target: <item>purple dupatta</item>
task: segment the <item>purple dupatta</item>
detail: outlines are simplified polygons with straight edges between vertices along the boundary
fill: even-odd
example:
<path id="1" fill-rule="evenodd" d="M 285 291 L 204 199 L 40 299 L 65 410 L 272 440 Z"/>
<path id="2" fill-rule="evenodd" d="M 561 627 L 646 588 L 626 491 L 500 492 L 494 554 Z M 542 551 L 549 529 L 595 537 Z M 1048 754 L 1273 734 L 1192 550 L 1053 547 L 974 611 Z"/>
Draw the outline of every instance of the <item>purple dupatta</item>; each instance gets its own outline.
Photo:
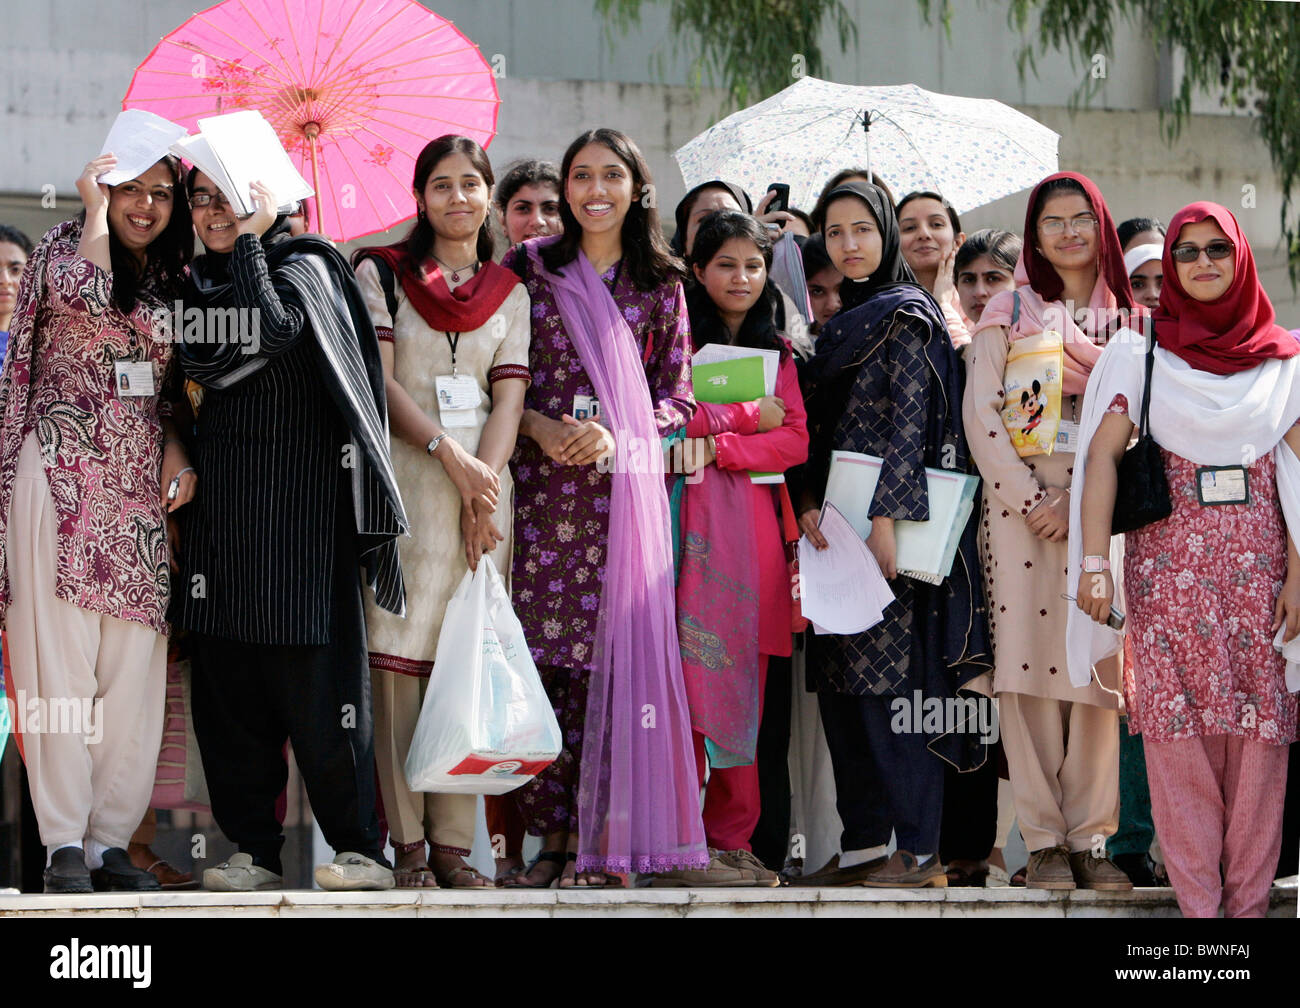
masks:
<path id="1" fill-rule="evenodd" d="M 528 255 L 551 287 L 568 335 L 599 398 L 602 415 L 618 446 L 613 467 L 608 541 L 579 774 L 578 816 L 580 839 L 577 871 L 646 872 L 708 866 L 709 860 L 701 817 L 692 736 L 678 644 L 670 521 L 663 459 L 649 388 L 635 338 L 612 296 L 581 250 L 561 275 L 547 270 L 538 253 L 552 238 L 527 243 Z"/>

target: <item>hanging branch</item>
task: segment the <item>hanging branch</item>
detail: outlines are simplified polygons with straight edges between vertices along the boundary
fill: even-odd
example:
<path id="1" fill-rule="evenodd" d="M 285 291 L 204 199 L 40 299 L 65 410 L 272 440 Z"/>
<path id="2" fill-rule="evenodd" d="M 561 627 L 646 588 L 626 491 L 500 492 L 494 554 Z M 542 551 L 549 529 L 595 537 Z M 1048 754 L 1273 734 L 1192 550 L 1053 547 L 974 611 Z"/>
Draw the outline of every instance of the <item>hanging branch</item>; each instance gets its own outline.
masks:
<path id="1" fill-rule="evenodd" d="M 1039 53 L 1055 48 L 1070 52 L 1073 65 L 1080 66 L 1098 53 L 1107 52 L 1120 27 L 1149 37 L 1155 55 L 1166 44 L 1180 48 L 1186 55 L 1180 87 L 1161 114 L 1161 129 L 1168 143 L 1176 139 L 1191 113 L 1192 100 L 1197 91 L 1221 92 L 1226 106 L 1241 110 L 1254 100 L 1255 124 L 1270 153 L 1282 187 L 1281 230 L 1287 250 L 1289 274 L 1293 288 L 1300 282 L 1300 212 L 1297 184 L 1300 180 L 1300 13 L 1294 4 L 1236 0 L 1011 0 L 1007 23 L 1018 32 L 1034 31 Z M 928 22 L 936 15 L 950 32 L 950 0 L 917 0 Z M 1037 73 L 1034 42 L 1022 48 L 1016 58 L 1022 81 L 1028 72 Z M 1086 73 L 1074 97 L 1092 97 L 1101 83 Z"/>
<path id="2" fill-rule="evenodd" d="M 608 32 L 625 33 L 639 23 L 643 8 L 653 1 L 670 8 L 670 31 L 677 42 L 684 43 L 692 54 L 690 73 L 694 87 L 705 83 L 726 88 L 729 99 L 741 108 L 776 93 L 803 76 L 817 76 L 825 72 L 825 58 L 818 40 L 827 21 L 835 26 L 841 51 L 857 41 L 857 28 L 841 0 L 595 0 L 595 9 L 604 18 Z M 655 54 L 656 69 L 663 77 L 663 52 Z"/>

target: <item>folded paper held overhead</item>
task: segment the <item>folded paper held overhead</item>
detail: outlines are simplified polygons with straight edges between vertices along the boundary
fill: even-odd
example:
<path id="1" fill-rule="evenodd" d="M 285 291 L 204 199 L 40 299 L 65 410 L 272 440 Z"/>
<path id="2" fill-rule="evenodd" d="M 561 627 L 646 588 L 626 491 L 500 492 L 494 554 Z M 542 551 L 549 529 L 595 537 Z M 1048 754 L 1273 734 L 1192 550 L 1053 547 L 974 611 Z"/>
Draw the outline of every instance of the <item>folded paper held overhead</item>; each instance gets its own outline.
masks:
<path id="1" fill-rule="evenodd" d="M 140 109 L 126 109 L 119 113 L 99 154 L 111 153 L 117 158 L 117 167 L 99 176 L 98 181 L 103 184 L 113 186 L 138 178 L 170 153 L 172 146 L 188 134 L 185 128 L 153 113 Z"/>

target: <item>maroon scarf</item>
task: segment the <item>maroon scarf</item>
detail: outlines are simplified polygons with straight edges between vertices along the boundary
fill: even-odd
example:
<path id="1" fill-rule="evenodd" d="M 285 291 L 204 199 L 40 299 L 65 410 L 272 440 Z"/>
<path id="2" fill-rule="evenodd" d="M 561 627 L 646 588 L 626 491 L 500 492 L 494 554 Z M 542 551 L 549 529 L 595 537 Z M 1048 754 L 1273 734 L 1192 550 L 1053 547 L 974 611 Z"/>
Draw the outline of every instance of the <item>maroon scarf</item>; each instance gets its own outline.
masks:
<path id="1" fill-rule="evenodd" d="M 1088 177 L 1074 172 L 1058 172 L 1042 180 L 1031 193 L 1028 203 L 1022 257 L 1029 283 L 1046 303 L 1061 299 L 1064 282 L 1049 261 L 1037 248 L 1037 215 L 1042 209 L 1037 205 L 1039 192 L 1047 183 L 1064 178 L 1072 179 L 1081 186 L 1098 220 L 1099 273 L 1114 296 L 1118 307 L 1131 312 L 1134 308 L 1128 276 L 1123 263 L 1123 253 L 1111 215 L 1101 193 Z"/>
<path id="2" fill-rule="evenodd" d="M 447 332 L 468 332 L 482 327 L 498 310 L 519 280 L 517 275 L 493 262 L 484 263 L 470 279 L 452 290 L 435 264 L 430 270 L 415 264 L 410 257 L 406 241 L 395 245 L 362 249 L 357 255 L 357 261 L 367 256 L 379 257 L 390 266 L 412 305 L 433 330 Z"/>
<path id="3" fill-rule="evenodd" d="M 1300 351 L 1300 344 L 1291 332 L 1276 324 L 1273 306 L 1259 282 L 1251 248 L 1234 215 L 1221 205 L 1205 201 L 1193 203 L 1178 212 L 1169 225 L 1162 262 L 1164 275 L 1161 297 L 1154 319 L 1158 345 L 1175 354 L 1196 369 L 1219 375 L 1234 374 L 1257 366 L 1267 359 L 1292 357 Z M 1183 290 L 1171 253 L 1184 226 L 1212 218 L 1235 245 L 1234 278 L 1228 290 L 1214 302 L 1199 302 Z"/>

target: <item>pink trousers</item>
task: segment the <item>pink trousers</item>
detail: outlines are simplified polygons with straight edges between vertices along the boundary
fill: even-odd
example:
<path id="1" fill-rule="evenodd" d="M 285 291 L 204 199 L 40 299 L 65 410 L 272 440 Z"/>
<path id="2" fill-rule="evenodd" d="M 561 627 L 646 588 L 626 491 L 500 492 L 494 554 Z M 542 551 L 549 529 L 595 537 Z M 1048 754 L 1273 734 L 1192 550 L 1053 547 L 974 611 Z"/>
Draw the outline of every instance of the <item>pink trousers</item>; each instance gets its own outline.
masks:
<path id="1" fill-rule="evenodd" d="M 1180 909 L 1185 917 L 1215 917 L 1222 903 L 1225 917 L 1264 917 L 1267 911 L 1270 891 L 1280 851 L 1284 792 L 1286 787 L 1288 748 L 1237 736 L 1213 736 L 1158 743 L 1144 740 L 1154 822 Z"/>

